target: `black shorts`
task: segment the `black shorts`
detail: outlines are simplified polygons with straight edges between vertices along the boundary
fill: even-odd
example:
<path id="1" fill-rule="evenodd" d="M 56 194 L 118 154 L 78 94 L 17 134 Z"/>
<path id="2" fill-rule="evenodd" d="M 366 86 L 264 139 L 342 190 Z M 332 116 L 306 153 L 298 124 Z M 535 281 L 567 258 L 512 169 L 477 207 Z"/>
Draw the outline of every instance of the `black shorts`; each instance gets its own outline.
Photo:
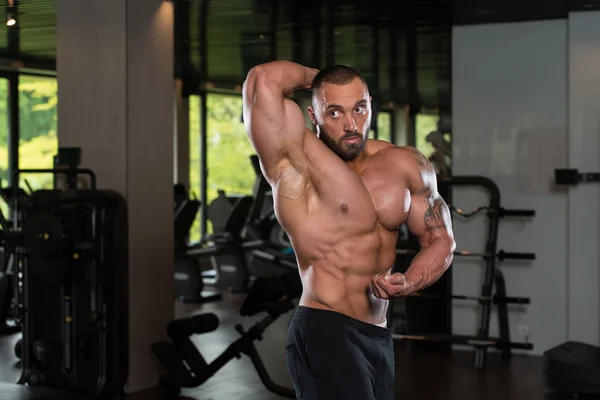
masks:
<path id="1" fill-rule="evenodd" d="M 286 362 L 295 390 L 297 399 L 314 400 L 392 400 L 394 396 L 394 359 L 393 342 L 391 329 L 384 328 L 357 320 L 341 313 L 299 306 L 290 321 L 286 351 Z"/>

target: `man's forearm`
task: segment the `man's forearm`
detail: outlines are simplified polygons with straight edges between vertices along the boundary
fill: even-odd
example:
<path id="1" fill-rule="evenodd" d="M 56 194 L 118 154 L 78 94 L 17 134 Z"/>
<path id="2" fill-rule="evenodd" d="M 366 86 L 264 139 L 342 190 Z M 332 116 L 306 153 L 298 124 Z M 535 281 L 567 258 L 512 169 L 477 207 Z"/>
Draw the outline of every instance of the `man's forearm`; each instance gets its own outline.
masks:
<path id="1" fill-rule="evenodd" d="M 262 64 L 257 66 L 250 71 L 249 77 L 262 80 L 269 84 L 277 85 L 278 87 L 285 96 L 289 96 L 295 91 L 299 89 L 308 89 L 311 85 L 317 70 L 315 70 L 290 61 L 273 61 L 273 62 Z"/>
<path id="2" fill-rule="evenodd" d="M 454 241 L 450 238 L 440 238 L 433 241 L 427 246 L 421 248 L 404 274 L 406 280 L 407 290 L 403 295 L 409 294 L 425 288 L 435 283 L 444 273 L 449 267 L 453 259 L 453 254 L 455 247 Z"/>

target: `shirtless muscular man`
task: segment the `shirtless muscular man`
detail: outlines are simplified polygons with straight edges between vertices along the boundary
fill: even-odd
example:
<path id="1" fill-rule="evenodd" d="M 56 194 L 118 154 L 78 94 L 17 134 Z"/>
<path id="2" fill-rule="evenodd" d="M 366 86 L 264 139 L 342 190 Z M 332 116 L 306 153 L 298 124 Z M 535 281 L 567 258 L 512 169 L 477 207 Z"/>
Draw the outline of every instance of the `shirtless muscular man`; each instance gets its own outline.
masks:
<path id="1" fill-rule="evenodd" d="M 286 61 L 276 61 L 254 67 L 249 73 L 243 87 L 245 126 L 261 163 L 262 171 L 272 187 L 276 217 L 288 235 L 295 252 L 303 287 L 300 303 L 289 325 L 286 360 L 298 400 L 391 400 L 394 396 L 394 357 L 392 336 L 386 318 L 389 299 L 407 295 L 433 284 L 450 266 L 455 246 L 448 207 L 438 193 L 435 172 L 428 160 L 415 148 L 395 146 L 386 142 L 368 139 L 371 122 L 371 99 L 366 82 L 354 68 L 340 65 L 331 66 L 319 71 Z M 405 274 L 391 273 L 395 260 L 398 229 L 404 223 L 419 240 L 421 249 Z M 306 129 L 302 110 L 288 96 L 300 89 L 312 89 L 312 106 L 307 109 L 317 134 Z"/>

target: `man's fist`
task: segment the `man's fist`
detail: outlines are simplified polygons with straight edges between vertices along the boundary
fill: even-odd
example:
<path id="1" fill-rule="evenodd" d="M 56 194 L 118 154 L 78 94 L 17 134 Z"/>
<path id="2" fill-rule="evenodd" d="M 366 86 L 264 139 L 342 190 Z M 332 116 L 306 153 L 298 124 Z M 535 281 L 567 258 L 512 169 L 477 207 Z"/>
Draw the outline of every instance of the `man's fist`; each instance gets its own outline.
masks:
<path id="1" fill-rule="evenodd" d="M 379 298 L 384 299 L 389 299 L 395 297 L 400 297 L 410 293 L 413 285 L 407 281 L 404 275 L 400 273 L 395 273 L 390 275 L 384 274 L 378 274 L 373 277 L 371 283 L 371 287 L 374 295 Z"/>

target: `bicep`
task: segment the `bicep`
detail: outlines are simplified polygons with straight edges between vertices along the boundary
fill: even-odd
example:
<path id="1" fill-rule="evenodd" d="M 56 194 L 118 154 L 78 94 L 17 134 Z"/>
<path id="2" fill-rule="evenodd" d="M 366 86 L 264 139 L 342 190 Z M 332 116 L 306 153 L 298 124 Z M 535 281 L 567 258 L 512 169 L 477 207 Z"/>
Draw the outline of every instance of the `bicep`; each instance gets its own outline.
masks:
<path id="1" fill-rule="evenodd" d="M 305 132 L 304 118 L 300 109 L 292 100 L 285 98 L 282 92 L 276 86 L 266 81 L 263 77 L 250 75 L 244 85 L 243 95 L 244 109 L 244 121 L 248 135 L 260 160 L 268 180 L 277 179 L 280 167 L 284 165 L 292 165 L 300 169 L 303 165 L 303 158 L 302 145 Z"/>

